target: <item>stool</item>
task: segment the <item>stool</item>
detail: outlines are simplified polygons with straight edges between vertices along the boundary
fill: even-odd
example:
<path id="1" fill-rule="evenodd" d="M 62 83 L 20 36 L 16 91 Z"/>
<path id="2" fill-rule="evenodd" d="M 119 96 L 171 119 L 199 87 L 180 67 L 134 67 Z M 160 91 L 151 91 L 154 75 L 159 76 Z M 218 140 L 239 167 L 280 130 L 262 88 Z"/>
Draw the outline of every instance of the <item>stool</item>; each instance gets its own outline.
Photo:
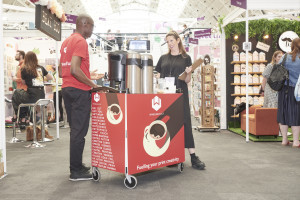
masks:
<path id="1" fill-rule="evenodd" d="M 37 141 L 36 132 L 36 110 L 37 106 L 40 106 L 41 110 L 41 125 L 42 141 L 39 142 L 47 142 L 54 141 L 47 138 L 45 138 L 45 115 L 46 111 L 45 107 L 51 103 L 53 107 L 54 105 L 54 104 L 52 100 L 48 99 L 39 99 L 36 103 L 22 104 L 19 105 L 18 110 L 17 118 L 17 122 L 18 124 L 20 108 L 23 107 L 27 107 L 32 108 L 33 116 L 33 142 L 29 145 L 25 147 L 43 147 L 46 145 L 42 145 Z"/>
<path id="2" fill-rule="evenodd" d="M 23 140 L 18 139 L 16 136 L 16 121 L 14 120 L 12 120 L 13 126 L 13 133 L 12 138 L 7 142 L 10 143 L 16 143 L 23 142 Z M 8 103 L 12 103 L 12 100 L 8 99 L 9 98 L 5 97 L 5 102 Z"/>

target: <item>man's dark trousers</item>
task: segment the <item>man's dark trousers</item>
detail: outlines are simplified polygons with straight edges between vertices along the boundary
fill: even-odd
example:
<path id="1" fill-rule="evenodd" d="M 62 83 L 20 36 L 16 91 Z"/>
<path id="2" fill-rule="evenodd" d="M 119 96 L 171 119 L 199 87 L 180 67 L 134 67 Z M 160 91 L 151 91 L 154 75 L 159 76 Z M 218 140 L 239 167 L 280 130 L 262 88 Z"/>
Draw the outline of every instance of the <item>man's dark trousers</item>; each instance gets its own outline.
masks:
<path id="1" fill-rule="evenodd" d="M 88 131 L 89 125 L 90 116 L 91 108 L 91 95 L 89 91 L 87 91 L 71 87 L 62 88 L 62 94 L 64 101 L 67 114 L 67 118 L 70 126 L 70 171 L 79 171 L 82 166 L 82 156 L 84 148 L 85 142 L 85 137 Z"/>

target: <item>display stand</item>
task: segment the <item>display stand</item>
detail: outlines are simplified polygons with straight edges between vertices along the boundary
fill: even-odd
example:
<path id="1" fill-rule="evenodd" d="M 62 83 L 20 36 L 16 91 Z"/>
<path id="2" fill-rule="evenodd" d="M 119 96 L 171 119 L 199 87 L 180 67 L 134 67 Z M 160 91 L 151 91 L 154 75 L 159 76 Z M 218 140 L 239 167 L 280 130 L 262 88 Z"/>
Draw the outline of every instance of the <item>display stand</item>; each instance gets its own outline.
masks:
<path id="1" fill-rule="evenodd" d="M 215 125 L 215 118 L 214 99 L 215 95 L 214 94 L 214 67 L 209 64 L 211 63 L 207 63 L 207 65 L 201 67 L 201 76 L 202 90 L 201 94 L 202 96 L 201 115 L 201 126 L 198 126 L 198 130 L 209 129 L 216 130 L 220 128 L 216 126 Z"/>

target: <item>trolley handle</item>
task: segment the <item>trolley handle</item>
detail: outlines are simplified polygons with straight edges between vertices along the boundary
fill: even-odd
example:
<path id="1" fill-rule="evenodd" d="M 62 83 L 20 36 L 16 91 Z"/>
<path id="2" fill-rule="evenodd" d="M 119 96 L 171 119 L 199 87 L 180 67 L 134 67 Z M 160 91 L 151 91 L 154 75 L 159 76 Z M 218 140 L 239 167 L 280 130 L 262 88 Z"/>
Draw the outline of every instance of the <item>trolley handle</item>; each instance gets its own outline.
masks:
<path id="1" fill-rule="evenodd" d="M 101 87 L 94 88 L 90 90 L 90 93 L 102 91 L 106 93 L 119 93 L 119 91 L 113 88 L 104 86 L 99 86 Z"/>

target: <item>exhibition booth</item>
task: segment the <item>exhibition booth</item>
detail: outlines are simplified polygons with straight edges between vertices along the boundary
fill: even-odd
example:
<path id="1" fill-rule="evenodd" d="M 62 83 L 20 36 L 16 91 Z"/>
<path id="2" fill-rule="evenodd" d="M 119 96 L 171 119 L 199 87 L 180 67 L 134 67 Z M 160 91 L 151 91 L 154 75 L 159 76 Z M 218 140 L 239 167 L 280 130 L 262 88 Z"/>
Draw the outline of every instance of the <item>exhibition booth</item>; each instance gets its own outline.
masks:
<path id="1" fill-rule="evenodd" d="M 168 48 L 165 42 L 165 34 L 175 26 L 175 30 L 179 32 L 184 42 L 184 46 L 193 63 L 199 62 L 192 75 L 192 80 L 188 86 L 191 115 L 197 123 L 193 128 L 199 131 L 212 131 L 229 130 L 246 137 L 246 142 L 253 141 L 280 141 L 279 133 L 273 130 L 268 134 L 265 128 L 262 133 L 251 128 L 264 119 L 264 115 L 256 117 L 255 122 L 249 121 L 249 114 L 253 114 L 249 106 L 262 106 L 265 98 L 259 93 L 263 77 L 262 75 L 267 64 L 271 62 L 273 53 L 278 49 L 289 53 L 291 41 L 295 38 L 300 36 L 300 18 L 290 16 L 299 12 L 300 4 L 298 0 L 288 0 L 284 2 L 275 4 L 264 3 L 258 0 L 248 2 L 246 6 L 240 5 L 227 15 L 219 18 L 219 27 L 207 28 L 192 27 L 182 30 L 182 23 L 168 22 L 154 22 L 150 33 L 123 33 L 118 31 L 111 33 L 96 33 L 88 40 L 90 57 L 90 72 L 95 70 L 100 74 L 108 73 L 108 77 L 96 82 L 106 87 L 105 82 L 112 78 L 109 73 L 110 61 L 109 54 L 121 50 L 130 52 L 134 51 L 142 54 L 151 54 L 152 67 L 156 65 L 160 56 L 168 52 Z M 14 59 L 16 50 L 32 51 L 37 54 L 40 65 L 44 66 L 48 72 L 53 73 L 59 62 L 61 43 L 72 33 L 75 26 L 74 20 L 62 29 L 62 25 L 69 18 L 60 10 L 58 16 L 44 5 L 37 5 L 41 9 L 45 9 L 60 26 L 50 30 L 41 26 L 34 30 L 26 30 L 12 31 L 3 29 L 3 21 L 0 21 L 0 47 L 0 54 L 3 58 L 0 64 L 0 81 L 5 84 L 0 84 L 0 102 L 1 112 L 6 114 L 0 115 L 0 173 L 1 178 L 8 174 L 7 161 L 6 142 L 11 138 L 7 138 L 7 131 L 12 129 L 6 125 L 13 115 L 11 104 L 5 102 L 4 96 L 8 98 L 12 96 L 12 75 L 18 64 Z M 248 17 L 248 10 L 279 10 L 277 14 L 273 11 L 273 15 L 260 15 Z M 52 87 L 58 88 L 58 73 L 56 73 L 56 82 L 49 82 L 50 87 L 46 87 L 46 99 L 53 99 Z M 51 134 L 56 140 L 60 138 L 59 120 L 57 116 L 55 130 Z M 246 103 L 245 111 L 239 114 L 235 113 L 235 108 L 239 106 L 242 102 Z M 161 89 L 159 80 L 151 74 L 154 88 Z M 268 126 L 279 126 L 275 121 L 276 112 L 266 114 L 274 120 Z M 44 22 L 37 13 L 30 13 L 36 16 L 35 24 Z M 96 99 L 94 113 L 97 106 L 107 111 L 109 105 L 98 105 Z M 54 109 L 49 106 L 48 113 L 53 117 Z M 95 150 L 92 158 L 94 163 L 98 162 Z M 181 98 L 177 96 L 172 101 L 171 105 Z M 101 94 L 101 99 L 109 99 L 110 97 Z M 125 96 L 119 94 L 120 98 L 125 102 Z M 245 13 L 246 18 L 238 18 Z M 188 32 L 188 39 L 185 39 L 186 32 Z M 1 1 L 0 10 L 4 6 Z M 138 102 L 137 100 L 129 99 L 133 102 Z M 42 12 L 36 8 L 35 12 Z M 159 93 L 156 89 L 152 93 Z M 129 149 L 132 153 L 138 149 L 133 150 Z M 58 113 L 58 105 L 55 112 Z M 122 173 L 128 173 L 121 169 Z M 58 95 L 55 100 L 58 102 Z M 180 159 L 180 163 L 185 160 Z"/>

